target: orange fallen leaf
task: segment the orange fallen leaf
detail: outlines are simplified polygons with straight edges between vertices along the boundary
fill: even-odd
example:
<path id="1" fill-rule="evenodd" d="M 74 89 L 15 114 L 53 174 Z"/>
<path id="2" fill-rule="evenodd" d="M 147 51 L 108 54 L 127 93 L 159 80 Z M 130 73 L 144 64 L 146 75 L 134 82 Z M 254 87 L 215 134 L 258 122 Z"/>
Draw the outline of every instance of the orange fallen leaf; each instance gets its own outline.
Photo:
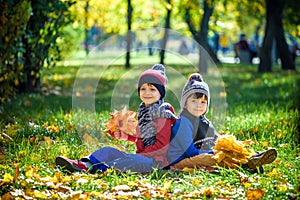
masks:
<path id="1" fill-rule="evenodd" d="M 214 188 L 211 186 L 210 187 L 204 188 L 202 192 L 203 194 L 204 195 L 208 197 L 214 196 L 213 195 L 215 192 Z"/>
<path id="2" fill-rule="evenodd" d="M 58 127 L 54 125 L 51 125 L 47 127 L 47 130 L 52 133 L 59 133 L 60 131 L 59 127 Z"/>
<path id="3" fill-rule="evenodd" d="M 16 182 L 19 175 L 19 164 L 16 164 L 16 168 L 15 173 L 13 180 L 14 184 Z"/>
<path id="4" fill-rule="evenodd" d="M 116 111 L 110 114 L 111 115 L 111 119 L 105 124 L 106 128 L 106 131 L 115 132 L 116 129 L 118 128 L 122 131 L 126 133 L 126 134 L 133 135 L 136 133 L 137 119 L 137 117 L 136 112 L 132 111 L 127 109 L 127 107 L 124 107 L 122 110 Z"/>
<path id="5" fill-rule="evenodd" d="M 16 198 L 8 192 L 6 193 L 0 197 L 2 198 L 0 199 L 7 200 L 12 200 Z"/>
<path id="6" fill-rule="evenodd" d="M 256 200 L 262 198 L 265 192 L 266 192 L 265 189 L 261 189 L 259 188 L 257 189 L 250 189 L 246 191 L 246 196 L 247 200 Z"/>

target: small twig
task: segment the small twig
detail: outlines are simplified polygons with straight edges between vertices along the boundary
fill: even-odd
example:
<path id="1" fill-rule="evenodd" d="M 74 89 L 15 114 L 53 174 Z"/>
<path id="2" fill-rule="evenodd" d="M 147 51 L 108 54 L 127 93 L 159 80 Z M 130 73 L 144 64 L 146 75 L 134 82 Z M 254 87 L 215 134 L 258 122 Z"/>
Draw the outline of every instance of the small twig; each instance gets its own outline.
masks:
<path id="1" fill-rule="evenodd" d="M 4 133 L 1 133 L 3 136 L 7 138 L 13 142 L 14 141 L 11 137 Z"/>

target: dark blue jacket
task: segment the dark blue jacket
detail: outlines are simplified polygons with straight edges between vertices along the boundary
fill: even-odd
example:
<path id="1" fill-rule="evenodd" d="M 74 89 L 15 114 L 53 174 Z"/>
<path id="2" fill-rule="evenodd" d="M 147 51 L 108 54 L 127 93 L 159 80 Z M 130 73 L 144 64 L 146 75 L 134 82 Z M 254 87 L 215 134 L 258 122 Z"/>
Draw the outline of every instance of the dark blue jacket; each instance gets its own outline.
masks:
<path id="1" fill-rule="evenodd" d="M 197 155 L 201 153 L 212 153 L 211 147 L 213 147 L 215 140 L 218 135 L 215 131 L 213 127 L 206 118 L 202 116 L 198 118 L 192 117 L 185 112 L 185 114 L 181 114 L 179 118 L 173 126 L 171 136 L 171 140 L 168 151 L 168 160 L 170 164 L 174 164 L 186 158 L 189 158 Z"/>

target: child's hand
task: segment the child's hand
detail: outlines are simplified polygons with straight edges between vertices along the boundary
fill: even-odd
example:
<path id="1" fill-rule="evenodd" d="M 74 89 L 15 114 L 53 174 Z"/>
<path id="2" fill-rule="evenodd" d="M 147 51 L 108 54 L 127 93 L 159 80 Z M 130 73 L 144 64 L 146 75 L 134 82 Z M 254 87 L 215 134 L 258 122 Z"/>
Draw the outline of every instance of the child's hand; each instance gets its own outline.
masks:
<path id="1" fill-rule="evenodd" d="M 128 134 L 125 133 L 119 129 L 116 129 L 115 133 L 114 131 L 115 138 L 116 138 L 120 140 L 128 140 Z"/>

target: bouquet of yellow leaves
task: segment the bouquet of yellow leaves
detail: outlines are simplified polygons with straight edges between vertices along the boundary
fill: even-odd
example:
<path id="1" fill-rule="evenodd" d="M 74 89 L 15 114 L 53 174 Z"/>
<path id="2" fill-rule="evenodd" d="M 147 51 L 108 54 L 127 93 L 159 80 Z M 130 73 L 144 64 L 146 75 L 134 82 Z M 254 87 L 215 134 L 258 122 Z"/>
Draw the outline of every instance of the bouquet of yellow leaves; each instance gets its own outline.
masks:
<path id="1" fill-rule="evenodd" d="M 133 135 L 136 134 L 136 127 L 138 123 L 137 119 L 137 115 L 136 112 L 132 111 L 127 109 L 127 107 L 124 107 L 122 110 L 116 111 L 110 114 L 111 117 L 109 121 L 105 124 L 106 128 L 106 132 L 107 130 L 110 134 L 114 133 L 117 128 L 118 128 L 123 132 L 129 135 Z"/>
<path id="2" fill-rule="evenodd" d="M 245 164 L 248 162 L 248 158 L 249 158 L 255 154 L 255 152 L 254 151 L 247 148 L 246 147 L 246 146 L 251 144 L 251 141 L 247 140 L 243 141 L 238 141 L 233 135 L 225 134 L 227 135 L 222 135 L 217 139 L 216 144 L 214 147 L 215 152 L 213 157 L 216 159 L 218 164 L 222 166 L 228 166 L 226 167 L 236 168 L 240 166 L 240 164 Z"/>

